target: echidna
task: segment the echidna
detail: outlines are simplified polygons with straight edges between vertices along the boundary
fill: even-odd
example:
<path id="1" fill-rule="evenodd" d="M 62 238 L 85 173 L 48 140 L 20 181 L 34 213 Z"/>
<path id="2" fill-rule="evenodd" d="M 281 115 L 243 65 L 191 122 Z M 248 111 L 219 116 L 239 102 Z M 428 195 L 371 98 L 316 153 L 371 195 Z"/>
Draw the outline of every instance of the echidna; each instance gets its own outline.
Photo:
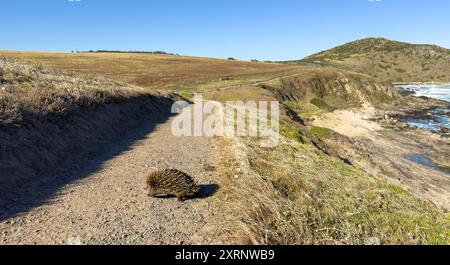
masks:
<path id="1" fill-rule="evenodd" d="M 155 171 L 148 175 L 146 180 L 148 195 L 154 197 L 161 195 L 167 195 L 176 196 L 179 201 L 183 201 L 188 198 L 195 196 L 199 191 L 199 187 L 192 178 L 192 177 L 185 173 L 175 169 L 165 169 L 167 170 Z"/>

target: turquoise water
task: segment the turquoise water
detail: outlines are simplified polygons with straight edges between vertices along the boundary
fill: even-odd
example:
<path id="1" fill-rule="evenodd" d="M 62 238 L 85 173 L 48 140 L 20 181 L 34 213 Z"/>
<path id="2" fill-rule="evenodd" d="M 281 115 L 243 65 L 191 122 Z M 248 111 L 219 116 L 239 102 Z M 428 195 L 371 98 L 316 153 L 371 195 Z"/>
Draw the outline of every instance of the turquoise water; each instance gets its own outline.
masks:
<path id="1" fill-rule="evenodd" d="M 432 111 L 433 115 L 428 119 L 411 119 L 407 120 L 408 124 L 424 129 L 431 131 L 440 131 L 442 127 L 450 129 L 450 109 L 436 109 Z M 442 84 L 438 85 L 434 84 L 426 84 L 422 85 L 402 85 L 397 87 L 403 88 L 408 91 L 413 91 L 417 97 L 422 96 L 443 100 L 450 102 L 450 84 Z"/>

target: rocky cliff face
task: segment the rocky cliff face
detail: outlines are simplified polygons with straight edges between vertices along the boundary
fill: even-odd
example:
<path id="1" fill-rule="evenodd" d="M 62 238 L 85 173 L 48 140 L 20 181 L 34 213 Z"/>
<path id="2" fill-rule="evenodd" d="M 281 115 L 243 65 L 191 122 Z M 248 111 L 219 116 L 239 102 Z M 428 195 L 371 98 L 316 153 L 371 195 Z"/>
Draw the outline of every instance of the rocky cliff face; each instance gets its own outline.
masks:
<path id="1" fill-rule="evenodd" d="M 342 71 L 317 70 L 309 73 L 283 79 L 277 84 L 263 84 L 262 87 L 269 90 L 281 101 L 285 102 L 288 101 L 305 102 L 313 101 L 318 102 L 323 101 L 324 105 L 327 105 L 333 109 L 345 108 L 351 106 L 360 106 L 366 104 L 377 105 L 382 103 L 389 102 L 399 97 L 398 93 L 389 82 L 380 82 L 368 76 Z"/>

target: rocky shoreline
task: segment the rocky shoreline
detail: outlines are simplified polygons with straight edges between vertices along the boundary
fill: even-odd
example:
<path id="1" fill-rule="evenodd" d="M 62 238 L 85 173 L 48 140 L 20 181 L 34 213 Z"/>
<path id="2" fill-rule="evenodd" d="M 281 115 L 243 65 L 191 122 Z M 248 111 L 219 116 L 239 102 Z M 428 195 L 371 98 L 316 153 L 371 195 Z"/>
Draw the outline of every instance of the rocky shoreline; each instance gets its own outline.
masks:
<path id="1" fill-rule="evenodd" d="M 417 97 L 410 95 L 403 97 L 397 102 L 381 109 L 384 113 L 384 117 L 380 117 L 385 126 L 393 128 L 404 129 L 406 128 L 417 129 L 419 127 L 408 124 L 408 120 L 413 120 L 436 121 L 436 110 L 450 110 L 450 102 L 424 97 Z M 443 137 L 450 138 L 450 129 L 440 125 L 440 130 L 433 130 L 432 132 L 438 134 Z M 449 116 L 449 113 L 445 114 Z"/>
<path id="2" fill-rule="evenodd" d="M 450 208 L 450 164 L 447 157 L 450 152 L 450 139 L 448 131 L 431 132 L 408 124 L 408 120 L 412 118 L 428 118 L 434 109 L 450 109 L 450 102 L 421 97 L 403 96 L 392 104 L 386 104 L 378 108 L 368 107 L 356 110 L 344 110 L 326 114 L 316 118 L 309 126 L 317 126 L 329 129 L 333 132 L 322 138 L 321 142 L 323 149 L 348 162 L 373 174 L 384 178 L 390 182 L 400 185 L 407 190 L 426 200 L 430 201 L 447 212 Z"/>

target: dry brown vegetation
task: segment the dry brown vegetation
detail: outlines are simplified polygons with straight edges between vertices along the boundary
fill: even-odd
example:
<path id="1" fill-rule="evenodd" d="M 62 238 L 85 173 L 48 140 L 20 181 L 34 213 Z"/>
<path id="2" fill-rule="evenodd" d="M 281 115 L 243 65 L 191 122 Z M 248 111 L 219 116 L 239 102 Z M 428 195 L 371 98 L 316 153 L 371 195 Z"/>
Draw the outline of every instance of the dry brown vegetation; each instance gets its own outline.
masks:
<path id="1" fill-rule="evenodd" d="M 300 66 L 267 63 L 236 61 L 206 58 L 190 57 L 162 54 L 120 53 L 55 53 L 33 52 L 0 51 L 0 56 L 5 56 L 9 58 L 39 62 L 65 70 L 91 74 L 95 73 L 113 79 L 148 88 L 170 88 L 178 90 L 183 89 L 183 86 L 194 86 L 199 90 L 198 84 L 202 86 L 207 85 L 211 81 L 230 81 L 225 83 L 232 83 L 236 79 L 255 79 L 271 76 L 275 77 L 298 70 Z"/>
<path id="2" fill-rule="evenodd" d="M 226 203 L 224 216 L 231 224 L 226 234 L 227 239 L 242 244 L 448 244 L 450 240 L 448 229 L 449 219 L 433 205 L 415 197 L 398 186 L 391 185 L 376 177 L 336 159 L 326 155 L 309 144 L 302 144 L 298 140 L 285 137 L 280 146 L 269 150 L 259 148 L 257 141 L 245 140 L 240 144 L 235 157 L 224 161 L 225 174 L 223 180 L 226 185 L 220 199 Z"/>
<path id="3" fill-rule="evenodd" d="M 318 64 L 367 74 L 384 81 L 403 82 L 450 82 L 450 50 L 441 47 L 430 45 L 416 45 L 388 40 L 379 38 L 370 38 L 349 43 L 305 58 L 303 62 Z"/>
<path id="4" fill-rule="evenodd" d="M 60 71 L 38 64 L 29 64 L 18 61 L 13 61 L 4 59 L 0 59 L 0 126 L 19 126 L 28 121 L 42 120 L 51 116 L 66 117 L 80 109 L 88 109 L 92 110 L 99 106 L 110 103 L 119 103 L 134 97 L 138 97 L 146 94 L 138 88 L 123 84 L 100 77 L 71 73 L 70 74 Z"/>
<path id="5" fill-rule="evenodd" d="M 9 192 L 14 192 L 25 182 L 38 177 L 42 177 L 56 169 L 60 164 L 83 153 L 88 151 L 102 141 L 112 140 L 125 130 L 139 122 L 143 116 L 148 118 L 155 114 L 160 112 L 161 108 L 171 102 L 168 98 L 148 93 L 137 87 L 117 82 L 93 75 L 70 73 L 54 69 L 38 64 L 6 59 L 0 59 L 0 155 L 1 159 L 0 168 L 0 197 Z"/>
<path id="6" fill-rule="evenodd" d="M 228 220 L 225 231 L 221 235 L 225 242 L 233 242 L 241 244 L 448 244 L 450 240 L 448 229 L 450 221 L 449 217 L 431 203 L 414 195 L 398 186 L 390 184 L 384 179 L 373 175 L 356 166 L 351 166 L 338 157 L 333 157 L 318 149 L 313 137 L 326 137 L 334 131 L 317 127 L 308 128 L 283 115 L 281 130 L 283 136 L 279 146 L 269 149 L 260 148 L 258 140 L 252 139 L 234 139 L 232 143 L 223 143 L 224 148 L 221 167 L 223 188 L 218 201 L 224 205 L 223 219 Z M 373 104 L 394 100 L 397 96 L 390 85 L 378 83 L 371 78 L 359 75 L 332 73 L 327 70 L 315 70 L 272 82 L 258 87 L 244 87 L 235 92 L 235 89 L 211 92 L 210 97 L 223 101 L 244 98 L 285 101 L 286 106 L 299 113 L 303 119 L 338 109 L 351 107 L 353 101 L 358 108 L 363 100 Z"/>
<path id="7" fill-rule="evenodd" d="M 280 146 L 270 149 L 261 149 L 252 139 L 244 139 L 228 145 L 219 173 L 223 173 L 222 188 L 217 198 L 225 219 L 220 219 L 220 226 L 226 226 L 234 242 L 260 244 L 362 244 L 371 243 L 394 244 L 449 244 L 449 218 L 434 206 L 415 197 L 402 189 L 328 155 L 318 149 L 302 134 L 298 124 L 285 117 L 282 128 L 283 137 Z M 0 60 L 0 127 L 15 128 L 26 125 L 29 120 L 35 122 L 55 117 L 62 121 L 78 110 L 93 109 L 106 104 L 124 102 L 147 95 L 139 88 L 121 83 L 125 82 L 151 89 L 176 90 L 180 92 L 202 90 L 207 92 L 207 97 L 221 101 L 251 99 L 280 100 L 305 119 L 321 113 L 351 106 L 359 106 L 366 101 L 373 103 L 390 100 L 396 96 L 387 84 L 374 82 L 375 78 L 364 75 L 326 69 L 313 69 L 295 65 L 286 65 L 187 57 L 157 54 L 85 53 L 78 54 L 56 53 L 0 52 L 7 60 Z M 56 158 L 74 148 L 69 145 L 50 155 L 48 161 L 32 161 L 43 165 L 42 170 L 58 163 Z M 35 139 L 47 141 L 41 149 L 49 148 L 65 130 L 53 129 L 53 139 L 41 134 Z M 64 69 L 64 72 L 53 70 L 45 66 L 11 61 L 11 58 L 38 62 Z M 58 127 L 71 126 L 74 132 L 80 125 L 61 121 Z M 115 121 L 117 112 L 113 113 L 107 110 L 108 121 Z M 92 122 L 89 115 L 81 124 L 89 128 Z M 138 112 L 140 107 L 131 103 L 129 113 Z M 94 73 L 110 77 L 116 81 L 89 75 Z M 34 155 L 36 147 L 32 144 L 25 147 Z M 15 163 L 9 168 L 20 169 L 21 163 Z M 17 170 L 13 172 L 18 176 L 28 172 Z M 314 132 L 321 134 L 328 132 L 315 128 Z M 106 126 L 106 130 L 115 130 L 116 127 Z M 98 131 L 98 126 L 91 126 L 92 131 Z M 34 134 L 36 126 L 29 128 Z M 97 141 L 97 137 L 84 146 Z M 282 76 L 286 78 L 272 80 Z"/>

